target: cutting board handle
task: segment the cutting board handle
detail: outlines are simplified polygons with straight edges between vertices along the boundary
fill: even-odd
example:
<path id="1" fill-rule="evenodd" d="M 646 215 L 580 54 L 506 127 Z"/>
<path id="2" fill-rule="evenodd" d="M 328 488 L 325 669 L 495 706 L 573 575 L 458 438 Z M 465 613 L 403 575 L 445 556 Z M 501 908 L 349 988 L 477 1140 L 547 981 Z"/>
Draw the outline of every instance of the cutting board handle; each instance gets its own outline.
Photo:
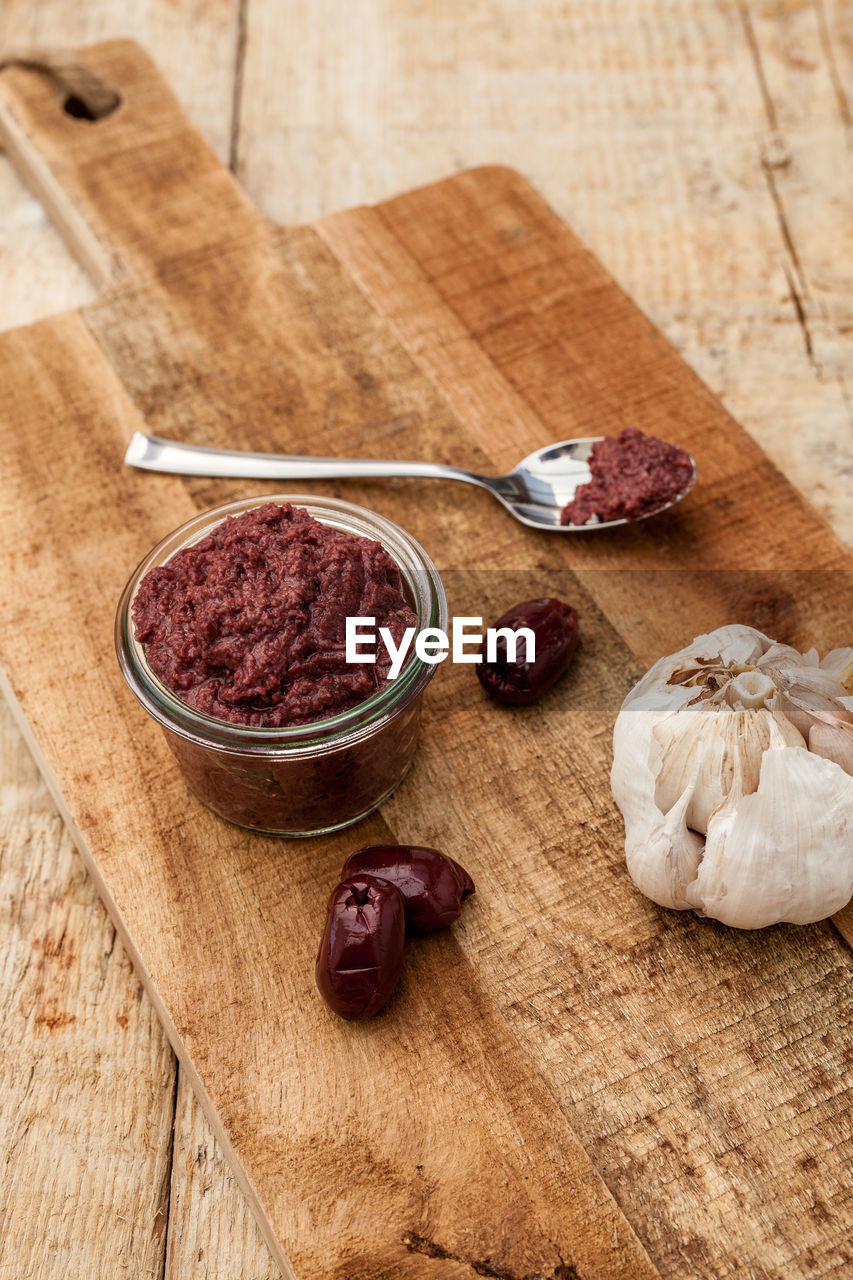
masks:
<path id="1" fill-rule="evenodd" d="M 71 58 L 48 51 L 33 51 L 19 55 L 11 54 L 0 57 L 0 72 L 14 66 L 36 72 L 47 77 L 63 95 L 63 109 L 66 114 L 92 121 L 100 120 L 113 112 L 121 102 L 121 95 L 105 82 L 91 73 L 88 68 Z"/>
<path id="2" fill-rule="evenodd" d="M 262 234 L 267 224 L 189 120 L 146 52 L 133 41 L 121 40 L 93 45 L 74 54 L 74 62 L 120 95 L 117 108 L 94 121 L 68 111 L 69 85 L 35 68 L 12 63 L 0 73 L 0 143 L 27 184 L 42 202 L 96 286 L 102 289 L 156 281 L 168 288 L 171 269 L 185 268 L 189 255 L 200 268 L 245 238 Z"/>

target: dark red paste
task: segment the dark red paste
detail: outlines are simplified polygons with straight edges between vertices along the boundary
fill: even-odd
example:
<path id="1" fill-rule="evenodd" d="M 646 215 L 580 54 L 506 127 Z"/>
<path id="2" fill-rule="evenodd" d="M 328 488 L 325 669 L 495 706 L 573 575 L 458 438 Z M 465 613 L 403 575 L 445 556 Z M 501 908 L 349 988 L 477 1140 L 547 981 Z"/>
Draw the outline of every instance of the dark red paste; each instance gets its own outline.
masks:
<path id="1" fill-rule="evenodd" d="M 693 461 L 684 449 L 643 433 L 635 427 L 625 427 L 618 436 L 606 436 L 592 447 L 589 462 L 592 479 L 578 488 L 572 501 L 562 509 L 561 524 L 583 525 L 596 516 L 599 522 L 638 517 L 653 511 L 682 495 L 690 486 L 693 476 Z"/>
<path id="2" fill-rule="evenodd" d="M 196 710 L 241 725 L 282 727 L 326 718 L 357 705 L 386 682 L 391 662 L 382 643 L 377 644 L 375 664 L 345 662 L 345 617 L 366 615 L 391 631 L 396 645 L 417 619 L 402 595 L 400 571 L 379 542 L 342 533 L 314 519 L 302 508 L 271 503 L 227 519 L 196 544 L 179 551 L 166 565 L 150 570 L 140 584 L 132 610 L 137 639 L 145 645 L 148 664 L 164 684 Z"/>

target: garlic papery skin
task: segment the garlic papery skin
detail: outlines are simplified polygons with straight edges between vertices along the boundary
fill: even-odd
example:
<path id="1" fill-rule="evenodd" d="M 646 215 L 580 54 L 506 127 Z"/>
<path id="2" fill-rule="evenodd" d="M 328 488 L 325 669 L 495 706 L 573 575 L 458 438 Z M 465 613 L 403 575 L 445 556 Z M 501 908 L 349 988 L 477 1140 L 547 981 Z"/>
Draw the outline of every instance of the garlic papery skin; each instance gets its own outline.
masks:
<path id="1" fill-rule="evenodd" d="M 764 704 L 748 709 L 731 707 L 724 701 L 706 710 L 688 706 L 658 722 L 652 730 L 653 743 L 651 757 L 655 780 L 655 804 L 665 813 L 677 803 L 695 768 L 698 772 L 686 813 L 687 826 L 701 834 L 705 834 L 710 816 L 729 794 L 737 769 L 743 789 L 747 794 L 758 787 L 762 756 L 771 744 L 774 726 L 783 733 L 786 745 L 806 746 L 804 738 L 786 717 L 777 718 Z"/>
<path id="2" fill-rule="evenodd" d="M 628 809 L 634 814 L 630 828 L 626 823 L 626 856 L 635 882 L 655 901 L 681 909 L 690 907 L 686 894 L 687 886 L 695 880 L 703 848 L 703 839 L 687 828 L 686 812 L 698 772 L 697 768 L 679 801 L 666 816 L 661 812 L 654 801 L 654 777 L 647 760 L 637 759 L 637 768 L 620 776 L 618 801 L 624 812 Z M 652 718 L 641 712 L 635 717 L 616 722 L 617 752 L 624 757 L 631 749 L 631 741 L 618 742 L 620 733 L 630 734 L 637 728 L 648 738 L 654 723 Z"/>
<path id="3" fill-rule="evenodd" d="M 765 752 L 758 788 L 753 794 L 737 795 L 733 792 L 709 824 L 705 848 L 696 878 L 686 890 L 687 900 L 696 911 L 737 928 L 752 929 L 784 921 L 803 925 L 823 918 L 842 908 L 853 893 L 853 780 L 834 764 L 803 748 L 787 747 Z"/>
<path id="4" fill-rule="evenodd" d="M 821 670 L 834 679 L 849 692 L 853 690 L 853 648 L 847 647 L 830 651 L 820 663 Z"/>
<path id="5" fill-rule="evenodd" d="M 739 928 L 757 928 L 782 921 L 803 924 L 837 911 L 853 895 L 853 701 L 842 681 L 853 678 L 853 649 L 834 650 L 821 664 L 814 649 L 803 655 L 749 627 L 732 625 L 703 636 L 657 662 L 625 699 L 614 729 L 613 793 L 625 819 L 627 868 L 638 887 L 661 906 L 693 910 Z"/>
<path id="6" fill-rule="evenodd" d="M 810 751 L 819 756 L 835 762 L 849 775 L 853 776 L 853 732 L 848 725 L 831 726 L 833 725 L 816 723 L 811 726 L 808 737 L 808 746 Z"/>

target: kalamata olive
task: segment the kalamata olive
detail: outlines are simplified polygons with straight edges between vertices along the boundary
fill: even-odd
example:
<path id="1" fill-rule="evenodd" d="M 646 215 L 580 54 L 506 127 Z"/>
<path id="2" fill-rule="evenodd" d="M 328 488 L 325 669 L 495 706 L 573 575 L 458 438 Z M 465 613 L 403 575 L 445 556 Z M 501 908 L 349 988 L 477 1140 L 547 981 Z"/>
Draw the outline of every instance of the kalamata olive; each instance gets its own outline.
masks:
<path id="1" fill-rule="evenodd" d="M 416 846 L 402 845 L 398 846 L 370 846 L 357 851 L 347 861 L 343 869 L 343 876 L 367 873 L 395 884 L 403 896 L 408 927 L 411 933 L 425 933 L 446 927 L 458 918 L 463 901 L 475 891 L 474 883 L 467 871 L 451 858 L 432 848 Z"/>
<path id="2" fill-rule="evenodd" d="M 358 874 L 349 877 L 337 886 L 329 900 L 324 930 L 317 957 L 315 973 L 317 986 L 331 1008 L 346 1020 L 364 1019 L 376 1015 L 391 996 L 400 972 L 405 939 L 405 913 L 402 895 L 394 884 L 369 875 Z"/>
<path id="3" fill-rule="evenodd" d="M 497 636 L 495 661 L 487 661 L 485 647 L 482 660 L 476 668 L 481 684 L 495 701 L 516 706 L 527 705 L 547 691 L 567 669 L 576 648 L 578 637 L 578 621 L 576 610 L 553 596 L 521 603 L 508 610 L 494 625 L 495 629 L 507 628 L 515 630 L 526 626 L 535 635 L 535 659 L 531 662 L 527 660 L 524 636 L 517 641 L 516 660 L 509 662 L 506 637 Z"/>

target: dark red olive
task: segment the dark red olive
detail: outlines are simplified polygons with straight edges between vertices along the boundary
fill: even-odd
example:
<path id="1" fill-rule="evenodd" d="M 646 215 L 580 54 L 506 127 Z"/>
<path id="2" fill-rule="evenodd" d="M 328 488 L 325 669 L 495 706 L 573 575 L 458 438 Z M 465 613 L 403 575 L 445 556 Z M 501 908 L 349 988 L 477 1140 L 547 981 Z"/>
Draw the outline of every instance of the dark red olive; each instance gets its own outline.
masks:
<path id="1" fill-rule="evenodd" d="M 405 937 L 405 913 L 402 895 L 394 884 L 368 875 L 357 874 L 349 877 L 337 886 L 329 900 L 324 930 L 317 957 L 315 973 L 317 986 L 331 1008 L 346 1020 L 369 1018 L 379 1012 L 394 990 L 401 968 Z"/>
<path id="2" fill-rule="evenodd" d="M 481 683 L 492 698 L 502 703 L 515 706 L 527 705 L 545 693 L 563 674 L 569 665 L 578 641 L 578 619 L 575 609 L 553 596 L 521 603 L 508 610 L 494 625 L 494 629 L 528 627 L 535 635 L 535 659 L 531 662 L 527 661 L 525 639 L 521 636 L 517 642 L 516 661 L 508 661 L 506 637 L 497 636 L 495 661 L 487 661 L 485 645 L 483 651 L 483 659 L 476 668 Z"/>
<path id="3" fill-rule="evenodd" d="M 474 883 L 467 871 L 451 858 L 432 848 L 402 845 L 398 846 L 370 846 L 357 851 L 347 861 L 343 870 L 344 877 L 365 872 L 395 884 L 403 896 L 408 927 L 411 933 L 426 933 L 446 927 L 459 917 L 462 902 L 475 891 Z"/>

